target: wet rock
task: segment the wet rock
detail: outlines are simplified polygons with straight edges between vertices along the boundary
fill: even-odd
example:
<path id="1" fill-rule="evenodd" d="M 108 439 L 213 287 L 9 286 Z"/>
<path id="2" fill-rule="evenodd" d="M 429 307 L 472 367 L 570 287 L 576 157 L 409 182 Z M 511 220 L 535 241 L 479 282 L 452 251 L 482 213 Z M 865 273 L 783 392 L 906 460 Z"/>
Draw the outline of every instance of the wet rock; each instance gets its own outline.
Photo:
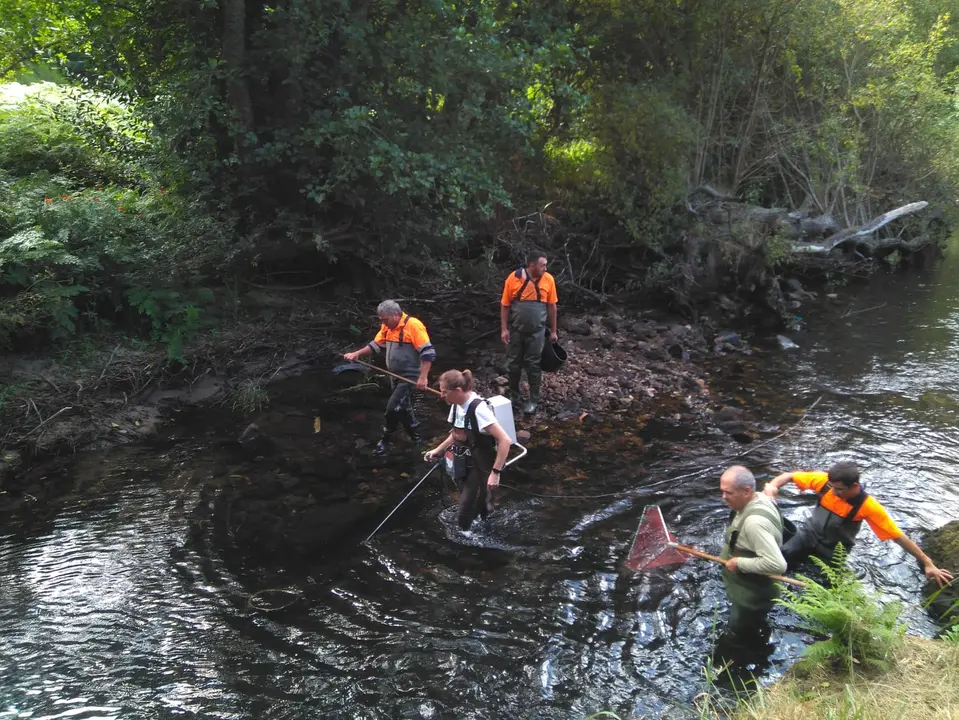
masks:
<path id="1" fill-rule="evenodd" d="M 239 436 L 237 441 L 245 453 L 254 456 L 262 456 L 269 452 L 272 448 L 273 444 L 269 437 L 263 434 L 255 423 L 251 423 Z"/>
<path id="2" fill-rule="evenodd" d="M 741 348 L 743 345 L 742 340 L 739 334 L 730 330 L 723 331 L 716 335 L 714 339 L 714 344 L 719 345 L 730 345 L 737 348 Z"/>
<path id="3" fill-rule="evenodd" d="M 777 340 L 781 348 L 784 350 L 798 349 L 800 347 L 789 338 L 783 335 L 777 335 Z"/>
<path id="4" fill-rule="evenodd" d="M 531 433 L 527 430 L 520 430 L 516 432 L 517 442 L 523 443 L 529 441 L 531 437 Z"/>
<path id="5" fill-rule="evenodd" d="M 609 330 L 614 333 L 619 331 L 620 324 L 620 320 L 615 316 L 605 316 L 600 320 L 600 324 L 605 328 Z"/>
<path id="6" fill-rule="evenodd" d="M 802 283 L 796 278 L 790 278 L 785 281 L 785 285 L 788 290 L 795 291 L 802 291 L 803 287 Z"/>
<path id="7" fill-rule="evenodd" d="M 924 537 L 921 545 L 926 553 L 938 567 L 948 569 L 954 572 L 959 571 L 959 520 L 954 520 L 939 528 L 931 531 Z M 959 623 L 959 591 L 959 584 L 953 582 L 950 586 L 944 589 L 931 603 L 928 608 L 929 613 L 938 620 L 951 611 L 942 621 L 949 624 Z M 923 589 L 923 593 L 928 597 L 939 590 L 937 583 L 929 580 Z"/>
<path id="8" fill-rule="evenodd" d="M 723 406 L 720 410 L 713 413 L 712 416 L 712 421 L 716 424 L 738 421 L 742 421 L 745 416 L 745 411 L 739 408 L 728 406 Z"/>
<path id="9" fill-rule="evenodd" d="M 564 328 L 569 334 L 587 336 L 592 333 L 592 329 L 588 323 L 582 320 L 569 320 L 564 323 Z"/>

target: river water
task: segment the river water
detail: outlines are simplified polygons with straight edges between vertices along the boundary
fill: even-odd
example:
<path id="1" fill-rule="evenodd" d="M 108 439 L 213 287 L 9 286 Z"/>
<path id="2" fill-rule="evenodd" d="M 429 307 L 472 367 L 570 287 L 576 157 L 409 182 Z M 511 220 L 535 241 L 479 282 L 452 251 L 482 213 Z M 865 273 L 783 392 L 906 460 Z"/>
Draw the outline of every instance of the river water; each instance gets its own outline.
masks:
<path id="1" fill-rule="evenodd" d="M 679 540 L 717 552 L 727 515 L 717 493 L 719 469 L 744 448 L 719 432 L 693 435 L 677 427 L 655 437 L 636 428 L 581 429 L 557 438 L 524 461 L 562 467 L 554 481 L 525 486 L 541 495 L 604 495 L 608 497 L 554 498 L 503 490 L 502 508 L 486 526 L 464 534 L 456 529 L 451 495 L 425 484 L 410 512 L 399 514 L 367 548 L 351 542 L 278 579 L 309 599 L 293 612 L 275 615 L 250 607 L 250 583 L 242 568 L 185 546 L 196 478 L 212 471 L 205 441 L 119 449 L 80 456 L 75 473 L 102 478 L 103 496 L 66 498 L 53 519 L 4 530 L 0 546 L 0 718 L 433 718 L 579 718 L 602 709 L 649 718 L 675 714 L 704 689 L 702 667 L 725 603 L 717 566 L 700 560 L 639 576 L 621 569 L 644 505 L 656 502 Z M 840 300 L 812 308 L 793 339 L 800 348 L 782 351 L 772 338 L 757 340 L 756 354 L 708 381 L 738 394 L 754 418 L 772 427 L 791 427 L 819 397 L 813 412 L 787 435 L 741 458 L 761 476 L 799 467 L 822 468 L 841 458 L 860 462 L 867 486 L 912 537 L 959 516 L 959 362 L 959 254 L 952 252 L 939 267 L 921 274 L 879 276 L 866 287 L 839 288 Z M 896 546 L 878 543 L 865 528 L 851 562 L 868 586 L 904 603 L 910 633 L 931 636 L 937 629 L 919 607 L 922 576 L 915 563 Z M 794 617 L 779 608 L 773 614 L 775 650 L 765 677 L 770 681 L 783 672 L 808 642 Z M 811 503 L 789 496 L 782 502 L 787 516 L 799 519 Z"/>

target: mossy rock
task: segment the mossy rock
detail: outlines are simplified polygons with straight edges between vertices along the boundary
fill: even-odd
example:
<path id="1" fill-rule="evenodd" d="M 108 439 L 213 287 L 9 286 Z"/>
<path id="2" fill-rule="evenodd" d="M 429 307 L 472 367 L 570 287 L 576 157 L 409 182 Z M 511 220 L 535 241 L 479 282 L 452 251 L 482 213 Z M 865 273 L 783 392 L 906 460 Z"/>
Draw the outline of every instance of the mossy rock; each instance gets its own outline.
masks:
<path id="1" fill-rule="evenodd" d="M 937 566 L 950 570 L 955 574 L 959 574 L 959 519 L 928 533 L 922 544 L 924 550 Z M 929 612 L 938 619 L 942 619 L 944 623 L 955 624 L 959 622 L 959 582 L 955 582 L 937 595 L 928 608 Z M 928 582 L 923 590 L 927 598 L 939 589 L 936 583 Z"/>

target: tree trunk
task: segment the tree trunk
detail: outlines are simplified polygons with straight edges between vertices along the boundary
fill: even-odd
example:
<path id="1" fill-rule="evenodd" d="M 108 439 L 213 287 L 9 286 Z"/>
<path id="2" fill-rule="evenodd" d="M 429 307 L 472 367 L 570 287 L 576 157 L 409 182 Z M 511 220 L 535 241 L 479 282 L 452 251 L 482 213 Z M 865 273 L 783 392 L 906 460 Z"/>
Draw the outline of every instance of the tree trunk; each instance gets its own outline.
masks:
<path id="1" fill-rule="evenodd" d="M 235 113 L 238 126 L 234 128 L 234 137 L 237 141 L 247 132 L 253 129 L 254 118 L 251 98 L 245 75 L 246 11 L 246 0 L 223 0 L 223 13 L 222 57 L 227 71 L 227 96 L 229 105 Z"/>

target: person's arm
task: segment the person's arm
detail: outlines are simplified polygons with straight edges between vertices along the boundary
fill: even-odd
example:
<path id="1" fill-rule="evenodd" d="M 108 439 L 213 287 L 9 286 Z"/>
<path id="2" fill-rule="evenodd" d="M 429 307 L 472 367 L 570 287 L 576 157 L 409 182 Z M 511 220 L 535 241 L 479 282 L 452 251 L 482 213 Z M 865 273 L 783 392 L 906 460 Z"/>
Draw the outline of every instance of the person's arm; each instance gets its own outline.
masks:
<path id="1" fill-rule="evenodd" d="M 373 351 L 371 345 L 368 344 L 353 352 L 344 353 L 343 358 L 351 362 L 358 359 L 372 355 Z"/>
<path id="2" fill-rule="evenodd" d="M 547 313 L 550 332 L 550 339 L 555 342 L 558 338 L 557 317 L 557 304 L 553 303 L 549 303 L 547 306 Z"/>
<path id="3" fill-rule="evenodd" d="M 731 558 L 727 563 L 727 567 L 730 571 L 765 575 L 776 574 L 783 574 L 787 568 L 787 563 L 775 538 L 774 529 L 768 519 L 753 516 L 746 518 L 740 533 L 740 541 L 744 546 L 757 554 L 756 558 L 747 558 L 743 557 Z"/>
<path id="4" fill-rule="evenodd" d="M 774 499 L 778 496 L 779 490 L 785 484 L 793 481 L 793 472 L 787 472 L 779 475 L 772 480 L 766 483 L 763 489 L 764 494 Z"/>
<path id="5" fill-rule="evenodd" d="M 452 445 L 454 441 L 452 432 L 450 432 L 446 438 L 437 446 L 424 454 L 424 460 L 427 462 L 432 462 L 436 461 L 438 457 L 442 455 L 450 445 Z"/>
<path id="6" fill-rule="evenodd" d="M 949 582 L 954 578 L 950 571 L 943 569 L 939 569 L 914 541 L 904 534 L 892 540 L 908 553 L 918 560 L 923 567 L 923 571 L 927 579 L 934 580 L 941 586 Z"/>
<path id="7" fill-rule="evenodd" d="M 492 423 L 484 428 L 497 442 L 497 451 L 492 470 L 488 478 L 487 484 L 491 487 L 495 487 L 499 485 L 500 473 L 503 469 L 510 450 L 512 442 L 505 430 L 497 423 Z"/>
<path id="8" fill-rule="evenodd" d="M 500 309 L 501 339 L 504 344 L 508 344 L 510 340 L 510 333 L 508 327 L 508 321 L 510 306 L 501 304 Z"/>
<path id="9" fill-rule="evenodd" d="M 420 373 L 416 383 L 417 388 L 424 391 L 428 386 L 428 378 L 430 369 L 433 363 L 427 360 L 421 360 L 421 364 Z"/>

